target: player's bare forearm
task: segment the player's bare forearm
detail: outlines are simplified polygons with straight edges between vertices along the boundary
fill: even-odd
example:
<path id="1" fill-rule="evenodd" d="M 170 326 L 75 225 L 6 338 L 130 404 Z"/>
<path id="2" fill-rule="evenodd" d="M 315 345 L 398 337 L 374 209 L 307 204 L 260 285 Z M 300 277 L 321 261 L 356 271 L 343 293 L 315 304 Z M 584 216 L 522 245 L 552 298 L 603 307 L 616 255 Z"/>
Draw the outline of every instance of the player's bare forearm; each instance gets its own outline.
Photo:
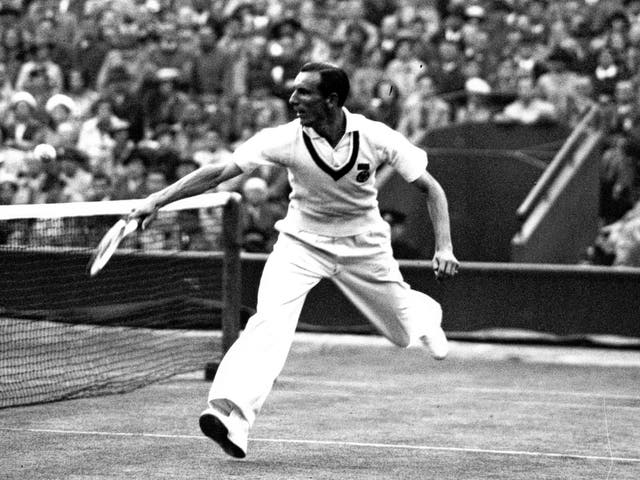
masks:
<path id="1" fill-rule="evenodd" d="M 435 238 L 435 246 L 436 250 L 453 250 L 450 229 L 450 222 L 448 210 L 448 203 L 443 188 L 435 181 L 427 194 L 427 206 L 433 227 Z"/>
<path id="2" fill-rule="evenodd" d="M 163 206 L 178 200 L 203 193 L 208 190 L 217 187 L 222 181 L 238 174 L 234 170 L 238 168 L 233 164 L 214 164 L 203 166 L 160 191 L 150 195 L 149 199 L 153 201 L 157 208 L 161 208 Z M 230 175 L 232 170 L 235 175 Z"/>
<path id="3" fill-rule="evenodd" d="M 150 222 L 152 222 L 160 208 L 168 204 L 178 200 L 199 194 L 216 187 L 221 183 L 242 173 L 241 169 L 234 162 L 229 162 L 204 166 L 180 179 L 176 182 L 161 190 L 148 196 L 142 203 L 129 214 L 129 219 L 137 219 L 142 222 L 142 229 L 146 228 Z"/>
<path id="4" fill-rule="evenodd" d="M 450 220 L 448 210 L 448 204 L 445 192 L 441 186 L 427 171 L 413 183 L 426 194 L 427 200 L 427 205 L 435 236 L 435 251 L 433 259 L 433 268 L 436 275 L 439 278 L 455 275 L 459 267 L 459 263 L 453 253 L 453 248 L 450 229 Z"/>

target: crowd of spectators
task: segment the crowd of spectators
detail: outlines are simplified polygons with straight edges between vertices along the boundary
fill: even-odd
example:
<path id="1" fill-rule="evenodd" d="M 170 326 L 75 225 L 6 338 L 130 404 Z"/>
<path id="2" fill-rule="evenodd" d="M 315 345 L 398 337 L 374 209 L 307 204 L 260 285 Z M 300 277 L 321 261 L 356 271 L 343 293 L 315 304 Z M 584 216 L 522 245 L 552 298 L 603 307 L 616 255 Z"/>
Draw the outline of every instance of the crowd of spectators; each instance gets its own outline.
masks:
<path id="1" fill-rule="evenodd" d="M 228 158 L 237 144 L 261 128 L 286 122 L 292 118 L 287 102 L 297 70 L 307 61 L 329 61 L 344 67 L 352 80 L 352 93 L 346 107 L 391 125 L 419 144 L 431 129 L 462 122 L 562 122 L 573 126 L 594 105 L 600 106 L 608 144 L 602 160 L 602 198 L 600 215 L 604 226 L 637 218 L 640 147 L 640 0 L 251 0 L 13 0 L 0 3 L 0 203 L 9 204 L 140 198 L 202 165 Z M 273 241 L 273 222 L 285 214 L 288 189 L 286 176 L 278 169 L 263 169 L 220 188 L 241 191 L 252 201 L 246 202 L 243 223 L 247 250 L 268 251 Z M 50 143 L 58 151 L 57 160 L 47 163 L 33 157 L 33 147 L 40 143 Z M 208 242 L 187 242 L 187 248 L 203 248 Z M 607 256 L 593 254 L 592 262 Z"/>

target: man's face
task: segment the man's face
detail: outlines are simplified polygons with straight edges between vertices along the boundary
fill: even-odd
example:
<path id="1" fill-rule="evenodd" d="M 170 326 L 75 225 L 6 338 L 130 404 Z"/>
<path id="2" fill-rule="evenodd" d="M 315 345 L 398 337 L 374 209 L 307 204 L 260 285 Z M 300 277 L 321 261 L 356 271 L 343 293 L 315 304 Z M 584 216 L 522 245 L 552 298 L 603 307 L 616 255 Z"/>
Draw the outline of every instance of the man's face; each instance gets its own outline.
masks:
<path id="1" fill-rule="evenodd" d="M 321 94 L 318 88 L 320 81 L 320 72 L 300 72 L 296 77 L 294 81 L 294 90 L 289 101 L 302 125 L 312 127 L 326 120 L 329 116 L 329 106 L 328 99 Z"/>

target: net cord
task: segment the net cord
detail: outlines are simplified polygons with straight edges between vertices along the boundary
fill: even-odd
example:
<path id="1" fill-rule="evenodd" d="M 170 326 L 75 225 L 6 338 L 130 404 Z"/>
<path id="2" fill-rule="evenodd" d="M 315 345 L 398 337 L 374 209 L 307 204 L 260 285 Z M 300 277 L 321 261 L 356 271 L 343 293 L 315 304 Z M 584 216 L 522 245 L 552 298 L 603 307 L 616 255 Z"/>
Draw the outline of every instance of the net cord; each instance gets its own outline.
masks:
<path id="1" fill-rule="evenodd" d="M 143 198 L 134 200 L 121 200 L 89 202 L 80 202 L 48 204 L 6 205 L 0 207 L 0 220 L 35 219 L 78 217 L 101 215 L 126 215 L 143 202 Z M 239 194 L 235 192 L 215 192 L 206 193 L 190 197 L 173 202 L 161 208 L 160 211 L 176 211 L 188 209 L 222 207 Z"/>

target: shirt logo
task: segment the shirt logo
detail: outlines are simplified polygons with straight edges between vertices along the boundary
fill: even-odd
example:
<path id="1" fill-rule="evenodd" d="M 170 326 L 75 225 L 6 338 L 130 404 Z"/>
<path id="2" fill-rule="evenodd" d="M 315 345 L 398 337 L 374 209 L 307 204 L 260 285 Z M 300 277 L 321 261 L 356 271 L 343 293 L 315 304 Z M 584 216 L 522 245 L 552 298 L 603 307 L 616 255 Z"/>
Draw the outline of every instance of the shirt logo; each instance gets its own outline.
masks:
<path id="1" fill-rule="evenodd" d="M 370 177 L 369 164 L 363 163 L 358 163 L 357 166 L 358 173 L 356 176 L 356 181 L 362 183 L 366 182 L 369 178 Z"/>

